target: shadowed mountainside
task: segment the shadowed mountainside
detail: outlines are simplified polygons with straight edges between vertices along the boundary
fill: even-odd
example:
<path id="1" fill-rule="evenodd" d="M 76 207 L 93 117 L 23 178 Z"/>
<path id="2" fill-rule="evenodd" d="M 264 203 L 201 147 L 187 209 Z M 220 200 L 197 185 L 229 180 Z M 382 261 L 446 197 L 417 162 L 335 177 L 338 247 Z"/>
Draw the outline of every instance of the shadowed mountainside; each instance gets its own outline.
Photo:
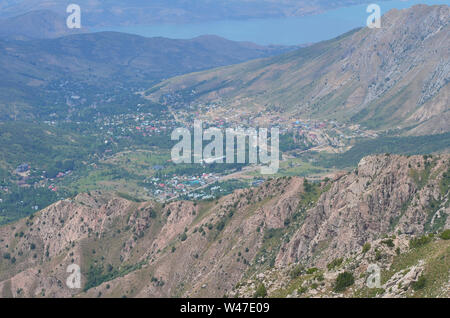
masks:
<path id="1" fill-rule="evenodd" d="M 247 60 L 279 54 L 293 49 L 289 47 L 275 46 L 260 46 L 245 42 L 235 42 L 214 36 L 204 36 L 188 40 L 175 40 L 164 38 L 147 38 L 134 35 L 112 32 L 101 32 L 103 33 L 79 34 L 52 39 L 20 41 L 0 39 L 0 72 L 7 75 L 0 80 L 0 101 L 2 105 L 3 116 L 7 116 L 13 104 L 23 116 L 26 110 L 39 107 L 42 103 L 48 103 L 45 93 L 49 86 L 64 83 L 73 86 L 87 85 L 98 90 L 109 88 L 138 85 L 142 87 L 172 76 L 242 62 Z M 28 116 L 34 112 L 27 111 Z"/>

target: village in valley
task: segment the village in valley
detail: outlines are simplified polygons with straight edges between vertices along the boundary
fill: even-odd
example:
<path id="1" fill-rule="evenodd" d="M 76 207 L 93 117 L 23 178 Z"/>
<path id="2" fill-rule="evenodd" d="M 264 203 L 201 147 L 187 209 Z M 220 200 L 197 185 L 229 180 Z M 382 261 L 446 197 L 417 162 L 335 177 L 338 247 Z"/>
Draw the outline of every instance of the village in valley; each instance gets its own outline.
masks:
<path id="1" fill-rule="evenodd" d="M 182 197 L 186 199 L 199 200 L 213 198 L 221 193 L 221 179 L 229 174 L 235 173 L 242 168 L 220 169 L 211 172 L 208 165 L 203 164 L 195 173 L 184 173 L 178 168 L 175 173 L 170 172 L 176 167 L 167 155 L 170 149 L 164 146 L 170 145 L 170 133 L 178 127 L 186 127 L 191 129 L 195 118 L 202 120 L 205 127 L 215 127 L 221 129 L 258 127 L 260 114 L 251 115 L 234 113 L 227 116 L 212 116 L 210 112 L 216 108 L 213 104 L 209 106 L 201 106 L 197 112 L 184 111 L 179 109 L 160 112 L 156 115 L 150 112 L 137 112 L 125 114 L 102 115 L 96 116 L 93 126 L 104 144 L 104 152 L 97 155 L 91 163 L 85 163 L 93 171 L 100 170 L 103 164 L 113 163 L 123 150 L 127 153 L 138 150 L 140 144 L 148 149 L 146 155 L 148 159 L 141 163 L 141 171 L 148 175 L 138 175 L 134 193 L 147 199 L 151 198 L 163 201 Z M 301 153 L 311 151 L 338 153 L 348 149 L 352 139 L 361 138 L 376 138 L 376 133 L 363 131 L 356 125 L 347 125 L 332 121 L 290 118 L 289 120 L 275 116 L 271 121 L 271 126 L 279 129 L 280 135 L 290 137 L 281 141 L 284 159 L 292 158 Z M 21 187 L 44 187 L 56 193 L 62 188 L 66 188 L 70 182 L 65 182 L 66 179 L 77 179 L 77 172 L 73 172 L 73 167 L 63 167 L 52 172 L 34 170 L 28 163 L 22 163 L 16 168 L 17 184 Z M 45 122 L 51 126 L 65 125 L 69 122 L 76 125 L 84 124 L 66 119 L 61 121 L 54 120 Z M 105 180 L 106 190 L 131 191 L 129 189 L 111 186 L 115 182 Z M 122 162 L 118 167 L 129 170 L 129 162 Z M 157 154 L 159 159 L 152 160 L 152 153 Z M 118 151 L 124 143 L 131 145 Z M 209 191 L 201 191 L 214 184 Z M 148 139 L 151 146 L 145 144 Z M 78 190 L 90 190 L 82 187 Z M 256 183 L 247 182 L 248 186 Z M 163 152 L 167 156 L 160 156 Z"/>
<path id="2" fill-rule="evenodd" d="M 114 104 L 127 99 L 120 88 L 115 92 L 84 96 L 68 88 L 61 100 L 66 104 L 68 112 L 62 115 L 57 112 L 49 113 L 43 124 L 56 129 L 61 127 L 94 135 L 99 145 L 97 150 L 80 163 L 67 160 L 46 169 L 28 162 L 19 162 L 12 172 L 12 182 L 3 182 L 0 186 L 0 206 L 4 197 L 11 193 L 12 188 L 46 191 L 52 199 L 39 204 L 33 202 L 28 204 L 29 209 L 38 210 L 48 202 L 95 189 L 129 194 L 139 199 L 165 201 L 181 199 L 188 200 L 202 200 L 213 199 L 229 193 L 238 188 L 257 186 L 267 177 L 259 174 L 255 165 L 240 164 L 221 166 L 215 162 L 192 165 L 175 165 L 170 159 L 170 151 L 175 142 L 171 140 L 171 133 L 177 128 L 193 129 L 194 121 L 201 120 L 205 129 L 210 127 L 219 128 L 224 132 L 228 128 L 278 128 L 280 133 L 281 170 L 278 175 L 307 175 L 313 179 L 321 177 L 332 171 L 314 166 L 314 158 L 305 160 L 300 158 L 304 153 L 342 153 L 350 149 L 355 140 L 378 137 L 376 132 L 364 130 L 358 125 L 342 123 L 332 120 L 319 120 L 297 116 L 286 117 L 276 112 L 234 110 L 227 112 L 221 103 L 193 104 L 174 101 L 168 96 L 158 104 L 152 104 L 136 95 L 137 89 L 128 98 L 130 104 L 120 111 L 115 111 Z M 89 111 L 85 113 L 80 110 L 86 107 Z"/>

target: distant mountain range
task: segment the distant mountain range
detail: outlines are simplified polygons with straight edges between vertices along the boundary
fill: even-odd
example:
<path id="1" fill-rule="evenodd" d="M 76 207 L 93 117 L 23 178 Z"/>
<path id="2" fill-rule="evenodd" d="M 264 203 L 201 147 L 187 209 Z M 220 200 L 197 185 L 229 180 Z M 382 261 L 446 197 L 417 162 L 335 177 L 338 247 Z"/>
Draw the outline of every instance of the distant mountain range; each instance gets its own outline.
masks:
<path id="1" fill-rule="evenodd" d="M 62 15 L 49 10 L 37 10 L 16 16 L 4 19 L 0 19 L 0 38 L 4 38 L 20 40 L 54 38 L 70 34 L 81 33 L 76 29 L 69 29 L 66 25 L 66 18 Z"/>
<path id="2" fill-rule="evenodd" d="M 285 0 L 281 1 L 275 0 L 196 0 L 192 1 L 178 0 L 150 0 L 134 0 L 130 1 L 108 0 L 93 1 L 89 0 L 79 0 L 75 2 L 82 8 L 83 22 L 86 26 L 125 25 L 163 23 L 179 23 L 209 21 L 213 20 L 300 16 L 317 13 L 339 7 L 364 3 L 368 0 Z M 26 0 L 3 0 L 0 4 L 0 17 L 10 17 L 34 10 L 51 10 L 61 15 L 65 15 L 66 6 L 72 1 Z"/>
<path id="3" fill-rule="evenodd" d="M 408 128 L 410 134 L 429 134 L 449 132 L 450 108 L 449 84 L 450 78 L 450 6 L 434 6 L 418 5 L 406 10 L 393 10 L 383 16 L 381 29 L 366 28 L 352 31 L 337 38 L 278 56 L 170 79 L 150 89 L 146 93 L 150 99 L 157 100 L 168 94 L 175 96 L 190 96 L 184 101 L 193 103 L 222 101 L 223 107 L 245 109 L 252 113 L 268 110 L 277 111 L 286 117 L 293 116 L 334 119 L 356 123 L 374 129 Z M 192 91 L 196 94 L 184 94 Z"/>

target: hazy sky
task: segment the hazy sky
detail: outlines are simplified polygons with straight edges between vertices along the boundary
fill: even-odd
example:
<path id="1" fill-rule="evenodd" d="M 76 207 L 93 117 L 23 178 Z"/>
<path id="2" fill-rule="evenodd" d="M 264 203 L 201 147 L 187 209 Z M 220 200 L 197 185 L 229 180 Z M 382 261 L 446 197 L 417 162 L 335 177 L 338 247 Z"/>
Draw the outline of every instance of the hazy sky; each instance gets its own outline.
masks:
<path id="1" fill-rule="evenodd" d="M 155 25 L 143 25 L 123 27 L 112 27 L 100 28 L 96 30 L 111 30 L 137 34 L 147 36 L 158 36 L 187 39 L 206 34 L 212 34 L 239 41 L 250 41 L 261 44 L 276 44 L 291 45 L 315 42 L 332 38 L 357 27 L 365 26 L 369 14 L 366 10 L 368 4 L 337 8 L 323 13 L 297 17 L 262 18 L 255 19 L 210 21 L 198 23 L 184 23 L 180 24 L 168 23 L 163 23 Z M 402 9 L 418 4 L 450 4 L 450 0 L 395 0 L 391 1 L 378 1 L 382 14 L 394 8 Z"/>

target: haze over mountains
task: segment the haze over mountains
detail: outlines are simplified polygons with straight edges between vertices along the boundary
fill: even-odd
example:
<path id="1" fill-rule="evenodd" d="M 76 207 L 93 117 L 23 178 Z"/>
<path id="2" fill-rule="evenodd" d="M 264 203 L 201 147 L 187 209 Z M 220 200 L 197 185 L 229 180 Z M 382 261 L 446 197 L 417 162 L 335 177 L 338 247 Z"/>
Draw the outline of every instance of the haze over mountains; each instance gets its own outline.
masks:
<path id="1" fill-rule="evenodd" d="M 279 56 L 171 79 L 148 90 L 146 94 L 153 100 L 158 100 L 167 94 L 177 95 L 194 90 L 195 94 L 189 97 L 187 102 L 220 102 L 229 108 L 247 109 L 251 112 L 277 109 L 282 114 L 316 118 L 328 118 L 356 122 L 373 129 L 409 128 L 411 134 L 427 134 L 448 132 L 450 115 L 449 102 L 450 55 L 449 51 L 450 35 L 450 8 L 446 6 L 431 6 L 419 5 L 405 10 L 393 10 L 383 16 L 381 29 L 367 29 L 355 30 L 337 38 Z"/>
<path id="2" fill-rule="evenodd" d="M 153 0 L 149 1 L 143 0 L 122 1 L 116 0 L 104 0 L 98 1 L 80 0 L 76 2 L 83 9 L 83 20 L 86 26 L 122 25 L 141 24 L 194 22 L 213 20 L 300 16 L 321 12 L 343 6 L 366 3 L 364 0 L 286 0 L 282 1 L 276 0 L 218 0 L 214 1 L 204 0 L 187 1 L 183 0 Z M 4 0 L 0 5 L 0 16 L 9 17 L 18 15 L 33 10 L 51 10 L 60 14 L 65 14 L 66 7 L 71 1 L 23 0 Z"/>
<path id="3" fill-rule="evenodd" d="M 65 16 L 49 10 L 35 10 L 37 11 L 32 11 L 16 16 L 4 19 L 0 19 L 0 38 L 4 38 L 20 40 L 54 38 L 82 32 L 78 29 L 71 29 L 67 28 Z"/>

